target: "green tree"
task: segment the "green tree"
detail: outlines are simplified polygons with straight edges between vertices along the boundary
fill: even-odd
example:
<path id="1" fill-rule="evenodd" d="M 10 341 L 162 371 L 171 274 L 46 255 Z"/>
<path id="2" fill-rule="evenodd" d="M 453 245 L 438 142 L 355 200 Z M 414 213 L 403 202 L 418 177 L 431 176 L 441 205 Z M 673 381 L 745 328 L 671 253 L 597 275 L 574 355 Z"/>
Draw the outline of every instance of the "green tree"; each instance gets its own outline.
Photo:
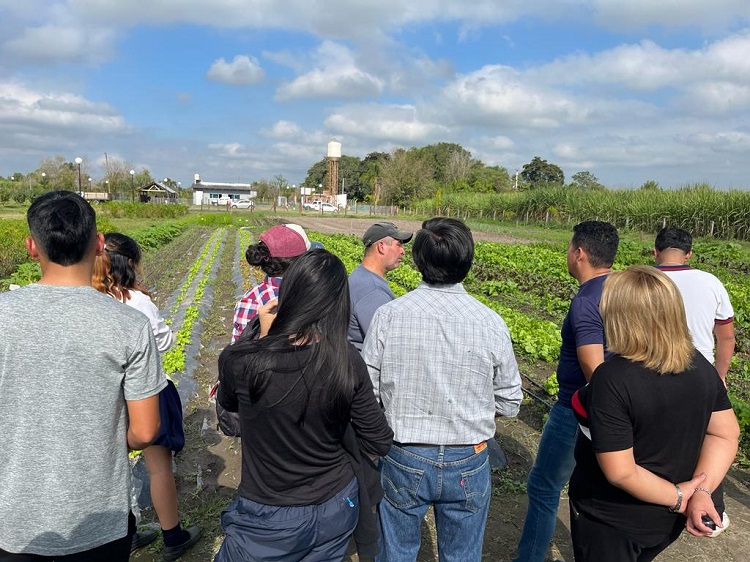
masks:
<path id="1" fill-rule="evenodd" d="M 362 160 L 357 157 L 353 156 L 342 155 L 339 164 L 339 194 L 343 188 L 343 191 L 349 198 L 361 200 L 370 192 L 370 185 L 362 183 L 362 174 L 365 169 Z"/>
<path id="2" fill-rule="evenodd" d="M 257 198 L 263 200 L 267 200 L 273 197 L 273 188 L 266 178 L 261 180 L 252 182 L 251 186 L 257 193 Z"/>
<path id="3" fill-rule="evenodd" d="M 368 169 L 359 158 L 354 156 L 343 155 L 339 161 L 338 184 L 336 187 L 336 193 L 344 192 L 351 198 L 362 200 L 365 196 L 371 192 L 371 187 L 367 179 L 363 182 L 362 174 Z M 318 186 L 322 184 L 323 189 L 327 188 L 327 158 L 323 159 L 315 163 L 308 171 L 303 185 L 319 190 Z"/>
<path id="4" fill-rule="evenodd" d="M 544 187 L 550 185 L 564 185 L 564 174 L 561 168 L 554 164 L 548 162 L 536 155 L 529 163 L 524 165 L 520 176 L 533 188 Z"/>
<path id="5" fill-rule="evenodd" d="M 463 174 L 466 168 L 470 168 L 473 161 L 471 153 L 463 148 L 460 144 L 454 143 L 441 142 L 436 144 L 430 145 L 417 149 L 425 163 L 433 170 L 433 179 L 440 184 L 444 184 L 448 183 L 454 179 L 465 179 L 469 176 L 458 176 L 455 174 Z"/>
<path id="6" fill-rule="evenodd" d="M 483 192 L 487 193 L 509 191 L 512 189 L 510 176 L 505 168 L 500 166 L 491 166 L 477 165 L 473 171 L 471 178 L 472 191 L 477 192 Z"/>
<path id="7" fill-rule="evenodd" d="M 303 185 L 310 188 L 320 191 L 318 185 L 326 186 L 327 166 L 326 159 L 324 158 L 314 164 L 308 171 L 305 179 Z"/>
<path id="8" fill-rule="evenodd" d="M 384 202 L 402 206 L 410 203 L 414 200 L 433 196 L 435 187 L 434 172 L 430 163 L 419 149 L 412 148 L 408 150 L 402 149 L 394 149 L 389 160 L 381 163 L 382 178 L 382 197 Z"/>
<path id="9" fill-rule="evenodd" d="M 571 186 L 587 190 L 603 190 L 607 188 L 599 182 L 597 177 L 588 171 L 581 171 L 572 176 Z"/>
<path id="10" fill-rule="evenodd" d="M 382 163 L 390 160 L 390 154 L 383 152 L 370 152 L 362 161 L 362 172 L 360 176 L 360 183 L 362 186 L 362 195 L 361 199 L 366 200 L 372 200 L 377 186 L 382 185 L 382 180 L 380 179 L 382 167 Z"/>
<path id="11" fill-rule="evenodd" d="M 643 184 L 641 185 L 639 189 L 645 191 L 657 191 L 661 190 L 660 184 L 654 180 L 648 180 Z"/>

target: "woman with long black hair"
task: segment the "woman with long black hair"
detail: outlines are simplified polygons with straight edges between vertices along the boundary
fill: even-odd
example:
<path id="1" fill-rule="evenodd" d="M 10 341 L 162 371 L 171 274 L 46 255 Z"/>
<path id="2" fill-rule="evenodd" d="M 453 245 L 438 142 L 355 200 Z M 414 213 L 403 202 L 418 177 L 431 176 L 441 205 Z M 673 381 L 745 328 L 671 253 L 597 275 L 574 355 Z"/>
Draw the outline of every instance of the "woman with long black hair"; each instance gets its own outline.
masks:
<path id="1" fill-rule="evenodd" d="M 343 560 L 360 512 L 358 479 L 342 442 L 350 424 L 363 453 L 384 456 L 389 450 L 393 435 L 375 398 L 367 369 L 357 350 L 347 340 L 350 305 L 347 274 L 342 262 L 327 250 L 312 250 L 299 256 L 285 274 L 278 298 L 260 308 L 260 339 L 242 338 L 224 350 L 219 359 L 220 383 L 217 400 L 227 411 L 239 411 L 242 435 L 242 475 L 238 497 L 221 516 L 226 538 L 215 560 L 219 562 L 254 560 L 294 561 Z"/>

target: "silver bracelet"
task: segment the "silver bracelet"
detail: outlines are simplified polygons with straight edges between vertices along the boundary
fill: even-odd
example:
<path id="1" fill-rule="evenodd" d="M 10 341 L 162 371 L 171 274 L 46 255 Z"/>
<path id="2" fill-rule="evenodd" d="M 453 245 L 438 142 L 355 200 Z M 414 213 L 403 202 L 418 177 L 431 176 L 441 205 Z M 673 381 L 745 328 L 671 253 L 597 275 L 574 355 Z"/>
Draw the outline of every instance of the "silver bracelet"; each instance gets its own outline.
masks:
<path id="1" fill-rule="evenodd" d="M 694 492 L 703 492 L 709 495 L 710 497 L 712 494 L 713 493 L 709 490 L 703 487 L 698 487 L 694 489 Z"/>
<path id="2" fill-rule="evenodd" d="M 677 484 L 673 484 L 677 492 L 677 500 L 674 506 L 668 508 L 670 512 L 677 512 L 680 510 L 683 498 L 683 494 L 681 489 Z"/>

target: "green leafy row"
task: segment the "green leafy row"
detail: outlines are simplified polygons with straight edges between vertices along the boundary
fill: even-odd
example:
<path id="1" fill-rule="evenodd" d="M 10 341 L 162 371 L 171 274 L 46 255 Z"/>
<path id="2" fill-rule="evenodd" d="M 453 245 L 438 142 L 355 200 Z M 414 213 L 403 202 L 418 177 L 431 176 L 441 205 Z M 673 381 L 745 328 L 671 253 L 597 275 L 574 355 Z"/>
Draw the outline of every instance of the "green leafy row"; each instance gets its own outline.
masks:
<path id="1" fill-rule="evenodd" d="M 198 283 L 190 306 L 186 309 L 182 325 L 175 335 L 175 343 L 162 357 L 162 364 L 165 372 L 168 376 L 178 372 L 184 371 L 186 358 L 185 349 L 191 342 L 194 324 L 199 315 L 199 306 L 204 294 L 206 285 L 211 279 L 208 273 L 211 269 L 218 253 L 220 242 L 224 229 L 219 229 L 214 232 L 193 267 L 197 264 L 197 269 L 201 271 L 202 277 Z M 187 290 L 196 275 L 192 275 L 187 285 L 183 284 L 183 289 Z M 209 259 L 202 263 L 207 254 Z M 184 296 L 182 288 L 180 294 Z"/>
<path id="2" fill-rule="evenodd" d="M 212 244 L 217 240 L 220 230 L 216 230 L 205 245 L 188 272 L 187 276 L 180 289 L 175 303 L 170 310 L 170 318 L 175 315 L 185 297 L 195 277 L 201 269 L 201 266 L 206 256 L 212 248 Z"/>

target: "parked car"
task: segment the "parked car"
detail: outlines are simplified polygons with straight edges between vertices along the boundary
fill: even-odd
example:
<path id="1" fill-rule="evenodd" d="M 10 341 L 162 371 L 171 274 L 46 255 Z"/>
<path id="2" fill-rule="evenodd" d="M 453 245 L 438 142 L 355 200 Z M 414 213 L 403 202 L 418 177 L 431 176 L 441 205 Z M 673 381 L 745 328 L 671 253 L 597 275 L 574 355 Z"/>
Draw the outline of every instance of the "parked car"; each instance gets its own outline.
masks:
<path id="1" fill-rule="evenodd" d="M 306 210 L 318 211 L 335 213 L 338 212 L 338 208 L 331 204 L 326 202 L 317 200 L 305 203 L 302 207 Z"/>
<path id="2" fill-rule="evenodd" d="M 219 199 L 214 201 L 217 201 L 214 203 L 212 200 L 212 203 L 217 205 L 221 206 L 225 206 L 230 203 L 232 203 L 236 200 L 234 200 L 230 197 L 225 195 L 222 195 Z"/>
<path id="3" fill-rule="evenodd" d="M 231 205 L 232 208 L 245 209 L 254 209 L 254 202 L 251 200 L 234 200 Z"/>

